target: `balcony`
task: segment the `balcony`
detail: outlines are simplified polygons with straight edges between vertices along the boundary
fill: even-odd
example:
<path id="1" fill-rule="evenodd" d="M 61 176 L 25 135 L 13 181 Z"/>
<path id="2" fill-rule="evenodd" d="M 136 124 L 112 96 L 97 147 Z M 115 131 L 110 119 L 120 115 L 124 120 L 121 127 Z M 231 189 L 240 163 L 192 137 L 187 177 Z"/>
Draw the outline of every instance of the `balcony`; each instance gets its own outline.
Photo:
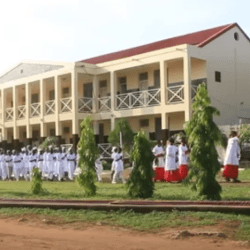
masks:
<path id="1" fill-rule="evenodd" d="M 6 108 L 5 113 L 6 122 L 7 121 L 12 121 L 13 119 L 14 113 L 13 108 Z"/>
<path id="2" fill-rule="evenodd" d="M 118 110 L 128 109 L 139 108 L 155 106 L 157 106 L 161 104 L 160 95 L 160 89 L 156 88 L 158 89 L 153 89 L 140 91 L 123 94 L 116 95 L 117 107 Z"/>
<path id="3" fill-rule="evenodd" d="M 45 115 L 48 115 L 55 114 L 55 100 L 49 100 L 51 101 L 46 101 L 45 104 Z"/>
<path id="4" fill-rule="evenodd" d="M 17 119 L 25 119 L 26 115 L 26 106 L 24 105 L 20 105 L 22 106 L 17 106 Z"/>
<path id="5" fill-rule="evenodd" d="M 30 117 L 36 117 L 40 116 L 41 112 L 41 104 L 39 103 L 32 103 L 30 106 Z"/>
<path id="6" fill-rule="evenodd" d="M 81 113 L 88 113 L 92 112 L 93 108 L 93 98 L 85 97 L 80 97 L 82 98 L 78 98 L 78 112 Z"/>
<path id="7" fill-rule="evenodd" d="M 171 86 L 167 87 L 167 102 L 168 104 L 179 103 L 183 103 L 184 101 L 184 85 L 173 85 L 175 86 Z"/>
<path id="8" fill-rule="evenodd" d="M 111 97 L 109 96 L 104 96 L 106 97 L 101 97 L 97 99 L 98 101 L 98 111 L 101 112 L 110 112 L 111 110 Z"/>
<path id="9" fill-rule="evenodd" d="M 72 111 L 72 98 L 70 97 L 66 98 L 62 98 L 60 101 L 61 105 L 61 113 L 71 113 Z"/>

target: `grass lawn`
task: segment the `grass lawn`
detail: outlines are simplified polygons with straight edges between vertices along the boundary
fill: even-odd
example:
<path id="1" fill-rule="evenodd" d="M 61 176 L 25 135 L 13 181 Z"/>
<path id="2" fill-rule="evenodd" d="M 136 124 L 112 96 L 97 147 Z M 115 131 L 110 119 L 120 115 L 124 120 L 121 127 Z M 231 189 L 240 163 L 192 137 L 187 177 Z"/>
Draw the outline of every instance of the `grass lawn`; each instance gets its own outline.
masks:
<path id="1" fill-rule="evenodd" d="M 49 182 L 47 181 L 43 182 L 43 187 L 48 191 L 42 195 L 33 195 L 31 192 L 31 182 L 22 181 L 18 182 L 14 181 L 0 181 L 0 197 L 11 198 L 38 198 L 45 199 L 49 198 L 62 199 L 86 199 L 83 194 L 81 187 L 75 182 Z M 250 200 L 250 169 L 240 172 L 239 177 L 243 182 L 238 184 L 230 183 L 226 183 L 220 176 L 218 179 L 222 186 L 222 200 Z M 188 187 L 183 184 L 160 183 L 156 183 L 154 196 L 150 199 L 165 200 L 193 200 L 197 199 L 196 192 L 191 191 Z M 124 184 L 118 184 L 114 185 L 110 183 L 97 183 L 97 195 L 87 199 L 128 199 L 126 189 Z"/>
<path id="2" fill-rule="evenodd" d="M 162 228 L 186 228 L 222 225 L 229 231 L 233 231 L 232 238 L 242 240 L 250 240 L 250 216 L 238 214 L 227 214 L 211 212 L 182 212 L 178 211 L 168 212 L 153 212 L 146 214 L 142 214 L 131 211 L 113 211 L 109 212 L 103 211 L 79 210 L 61 210 L 41 209 L 19 208 L 0 208 L 0 218 L 11 217 L 21 218 L 27 216 L 34 216 L 40 219 L 45 218 L 54 224 L 86 223 L 95 223 L 99 222 L 114 226 L 119 226 L 144 231 L 151 231 L 156 232 Z M 48 192 L 38 196 L 31 194 L 31 183 L 23 181 L 18 182 L 14 181 L 0 181 L 0 197 L 17 198 L 39 198 L 44 199 L 48 198 L 65 199 L 85 199 L 81 188 L 74 182 L 44 182 L 43 186 Z M 197 200 L 196 193 L 191 191 L 188 187 L 182 184 L 156 183 L 155 188 L 155 193 L 152 199 L 165 200 Z M 239 177 L 243 182 L 238 184 L 230 183 L 225 183 L 221 177 L 218 177 L 223 189 L 222 196 L 222 200 L 250 200 L 250 169 L 240 172 Z M 125 187 L 125 185 L 121 184 L 113 185 L 109 183 L 97 183 L 98 188 L 96 196 L 88 199 L 128 199 Z"/>

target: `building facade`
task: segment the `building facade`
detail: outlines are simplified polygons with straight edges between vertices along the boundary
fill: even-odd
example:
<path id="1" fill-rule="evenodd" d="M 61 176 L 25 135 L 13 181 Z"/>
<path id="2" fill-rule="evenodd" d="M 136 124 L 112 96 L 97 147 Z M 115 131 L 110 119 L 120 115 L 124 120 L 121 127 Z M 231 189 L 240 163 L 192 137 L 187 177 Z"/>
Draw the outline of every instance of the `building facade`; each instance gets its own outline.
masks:
<path id="1" fill-rule="evenodd" d="M 18 147 L 44 140 L 47 136 L 56 136 L 61 144 L 73 144 L 75 148 L 78 141 L 80 130 L 80 123 L 85 116 L 92 115 L 97 142 L 101 144 L 107 143 L 107 138 L 115 123 L 116 119 L 125 118 L 135 132 L 142 128 L 152 140 L 162 139 L 164 143 L 170 135 L 183 130 L 184 123 L 193 115 L 191 106 L 198 86 L 201 82 L 206 82 L 213 106 L 217 107 L 222 115 L 214 120 L 220 126 L 224 127 L 237 124 L 240 119 L 250 118 L 250 99 L 248 95 L 250 88 L 250 47 L 249 38 L 238 25 L 234 23 L 142 46 L 72 63 L 52 62 L 24 62 L 17 65 L 0 76 L 0 111 L 1 147 Z"/>

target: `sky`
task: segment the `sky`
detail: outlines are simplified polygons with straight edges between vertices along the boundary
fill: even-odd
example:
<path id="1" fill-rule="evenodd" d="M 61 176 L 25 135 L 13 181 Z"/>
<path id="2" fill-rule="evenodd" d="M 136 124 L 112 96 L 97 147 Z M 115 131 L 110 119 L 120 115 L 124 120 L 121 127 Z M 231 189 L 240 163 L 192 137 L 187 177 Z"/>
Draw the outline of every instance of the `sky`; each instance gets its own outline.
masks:
<path id="1" fill-rule="evenodd" d="M 246 0 L 170 0 L 32 0 L 0 0 L 0 29 L 1 33 L 0 46 L 0 75 L 22 61 L 32 60 L 73 62 L 100 55 L 142 45 L 160 40 L 222 25 L 237 22 L 246 33 L 250 37 L 250 21 L 249 17 L 250 1 Z"/>

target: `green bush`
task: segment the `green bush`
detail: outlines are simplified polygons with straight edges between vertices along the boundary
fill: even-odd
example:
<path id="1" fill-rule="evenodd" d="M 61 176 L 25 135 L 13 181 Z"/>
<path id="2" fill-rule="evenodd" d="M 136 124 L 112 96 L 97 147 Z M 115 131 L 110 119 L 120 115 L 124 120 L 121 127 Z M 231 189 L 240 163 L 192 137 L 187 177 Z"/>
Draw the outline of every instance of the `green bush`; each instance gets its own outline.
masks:
<path id="1" fill-rule="evenodd" d="M 96 193 L 96 187 L 95 183 L 96 177 L 95 165 L 95 161 L 98 157 L 99 150 L 96 144 L 95 139 L 93 128 L 91 124 L 91 117 L 89 116 L 82 121 L 81 126 L 82 130 L 80 140 L 78 144 L 79 152 L 80 159 L 78 164 L 81 169 L 81 173 L 77 178 L 77 180 L 80 186 L 82 186 L 84 190 L 85 196 L 94 196 Z"/>
<path id="2" fill-rule="evenodd" d="M 221 199 L 220 194 L 222 190 L 220 185 L 216 180 L 216 176 L 220 169 L 220 165 L 218 161 L 218 154 L 216 148 L 216 144 L 222 144 L 222 136 L 221 132 L 217 126 L 213 121 L 213 115 L 219 115 L 219 111 L 215 108 L 211 106 L 211 102 L 209 96 L 205 83 L 204 83 L 199 86 L 195 98 L 195 100 L 192 106 L 193 112 L 193 116 L 186 125 L 185 131 L 188 137 L 188 142 L 191 147 L 190 158 L 191 167 L 189 173 L 188 179 L 193 178 L 192 189 L 198 191 L 199 196 L 204 199 L 209 199 L 216 200 Z"/>
<path id="3" fill-rule="evenodd" d="M 140 131 L 134 138 L 134 145 L 131 156 L 131 161 L 134 162 L 134 166 L 130 176 L 126 184 L 128 191 L 128 195 L 132 198 L 147 198 L 152 197 L 154 190 L 154 181 L 153 183 L 154 172 L 152 168 L 152 164 L 154 157 L 151 150 L 151 143 L 147 138 L 144 132 Z"/>
<path id="4" fill-rule="evenodd" d="M 37 167 L 36 167 L 34 168 L 33 168 L 32 172 L 33 176 L 32 179 L 32 183 L 31 190 L 33 194 L 38 194 L 43 193 L 44 189 L 43 191 L 42 184 L 42 175 Z"/>

